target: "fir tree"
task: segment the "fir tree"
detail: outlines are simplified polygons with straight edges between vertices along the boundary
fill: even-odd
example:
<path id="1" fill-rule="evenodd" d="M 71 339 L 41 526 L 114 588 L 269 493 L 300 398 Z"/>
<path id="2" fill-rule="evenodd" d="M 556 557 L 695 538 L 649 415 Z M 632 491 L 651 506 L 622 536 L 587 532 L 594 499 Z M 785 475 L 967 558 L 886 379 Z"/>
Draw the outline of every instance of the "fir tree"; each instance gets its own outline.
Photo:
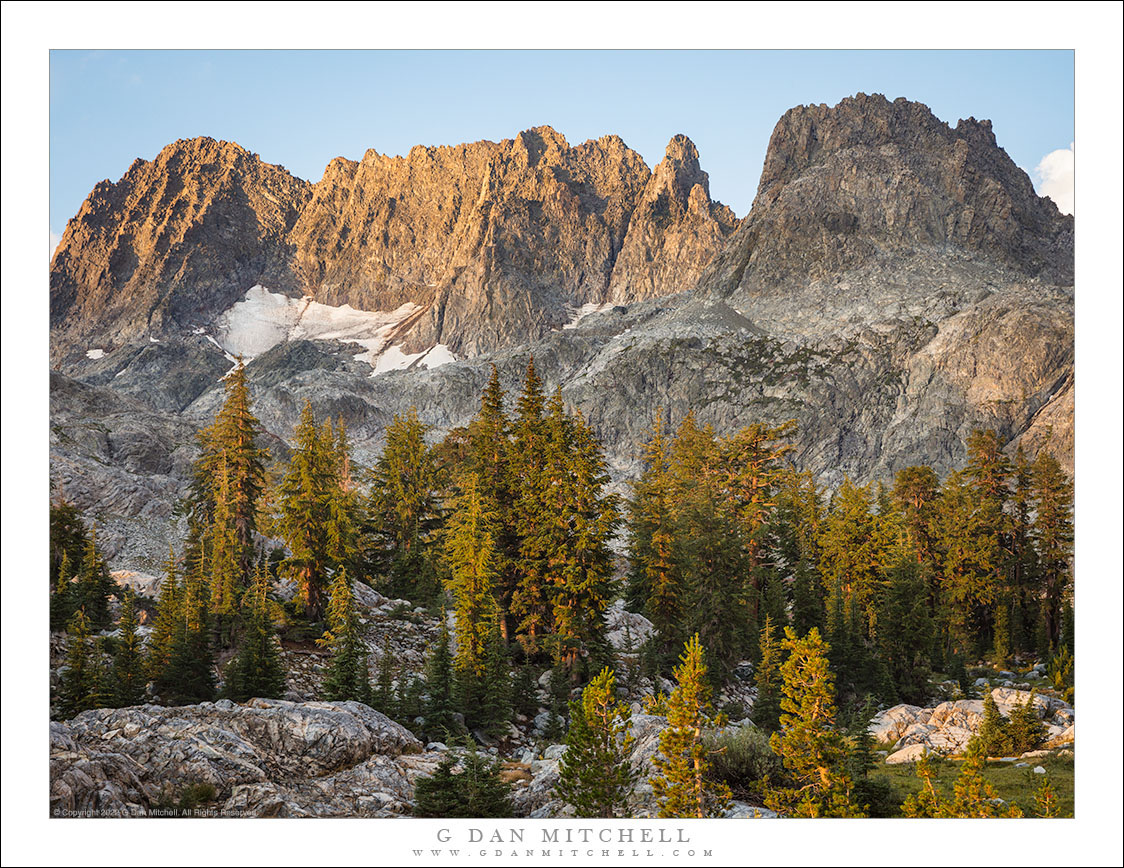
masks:
<path id="1" fill-rule="evenodd" d="M 755 725 L 766 732 L 776 731 L 780 727 L 781 697 L 781 647 L 775 636 L 775 628 L 770 616 L 766 616 L 765 623 L 761 631 L 759 646 L 761 652 L 754 679 L 757 695 L 752 712 Z"/>
<path id="2" fill-rule="evenodd" d="M 983 718 L 977 734 L 977 740 L 985 755 L 999 757 L 1008 755 L 1012 747 L 1011 735 L 1007 719 L 1002 716 L 995 701 L 991 691 L 987 691 L 984 700 L 984 709 Z"/>
<path id="3" fill-rule="evenodd" d="M 174 551 L 169 546 L 169 555 L 166 564 L 157 607 L 157 612 L 148 646 L 147 670 L 150 678 L 156 679 L 169 664 L 177 637 L 184 628 L 181 587 Z"/>
<path id="4" fill-rule="evenodd" d="M 317 423 L 310 404 L 306 402 L 295 434 L 296 446 L 279 487 L 279 512 L 277 528 L 283 537 L 290 553 L 283 563 L 284 570 L 297 581 L 300 598 L 310 619 L 319 619 L 323 613 L 325 592 L 331 571 L 348 563 L 355 553 L 355 535 L 353 493 L 347 490 L 342 474 L 345 459 L 340 453 L 340 438 L 328 419 L 323 426 Z"/>
<path id="5" fill-rule="evenodd" d="M 379 659 L 379 666 L 377 683 L 370 702 L 372 706 L 393 719 L 398 719 L 400 712 L 393 687 L 394 681 L 394 664 L 389 633 L 384 635 L 384 640 Z"/>
<path id="6" fill-rule="evenodd" d="M 434 451 L 424 442 L 428 428 L 418 420 L 416 409 L 412 407 L 405 416 L 395 415 L 386 432 L 386 443 L 372 473 L 371 493 L 368 504 L 369 525 L 376 539 L 376 569 L 388 576 L 389 591 L 411 599 L 430 598 L 436 592 L 435 577 L 429 551 L 439 515 L 437 498 L 438 472 Z"/>
<path id="7" fill-rule="evenodd" d="M 1055 792 L 1048 775 L 1044 775 L 1041 780 L 1035 792 L 1035 816 L 1039 818 L 1057 818 L 1061 815 Z"/>
<path id="8" fill-rule="evenodd" d="M 1034 701 L 1036 693 L 1033 689 L 1026 701 L 1020 704 L 1015 704 L 1011 711 L 1008 723 L 1008 729 L 1013 753 L 1020 754 L 1036 749 L 1046 736 L 1046 730 L 1037 713 Z"/>
<path id="9" fill-rule="evenodd" d="M 358 615 L 355 610 L 351 588 L 346 569 L 341 567 L 332 574 L 327 614 L 328 629 L 318 642 L 331 650 L 331 660 L 322 685 L 325 699 L 338 701 L 351 700 L 369 704 L 372 700 L 369 676 L 367 645 L 362 637 Z"/>
<path id="10" fill-rule="evenodd" d="M 453 662 L 450 647 L 450 638 L 447 625 L 443 620 L 441 633 L 426 664 L 426 674 L 427 696 L 425 706 L 425 720 L 426 732 L 434 738 L 447 740 L 461 729 L 455 718 L 454 699 Z"/>
<path id="11" fill-rule="evenodd" d="M 928 604 L 925 583 L 916 562 L 911 559 L 900 562 L 891 570 L 878 613 L 878 648 L 887 664 L 897 694 L 904 702 L 916 704 L 925 702 L 929 695 L 930 655 L 935 635 Z"/>
<path id="12" fill-rule="evenodd" d="M 766 800 L 767 806 L 782 813 L 805 817 L 861 817 L 865 811 L 851 802 L 852 780 L 847 768 L 849 753 L 845 738 L 835 727 L 834 680 L 828 665 L 828 648 L 815 628 L 801 640 L 789 627 L 783 645 L 789 656 L 782 667 L 781 731 L 773 734 L 770 742 L 774 751 L 782 760 L 796 786 L 792 788 L 770 788 Z"/>
<path id="13" fill-rule="evenodd" d="M 90 626 L 84 612 L 81 608 L 72 618 L 67 626 L 67 640 L 66 667 L 60 678 L 57 701 L 60 718 L 69 719 L 86 710 L 97 707 L 96 698 L 98 691 L 96 664 L 92 658 Z"/>
<path id="14" fill-rule="evenodd" d="M 570 725 L 566 740 L 566 748 L 559 765 L 558 795 L 574 807 L 576 816 L 584 818 L 610 818 L 628 816 L 629 796 L 638 775 L 629 758 L 634 741 L 629 734 L 631 711 L 627 705 L 615 702 L 615 675 L 607 667 L 585 687 L 580 700 L 570 704 Z"/>
<path id="15" fill-rule="evenodd" d="M 81 562 L 86 551 L 87 539 L 87 530 L 77 507 L 60 495 L 57 500 L 50 504 L 49 533 L 50 559 L 49 580 L 53 583 L 58 580 L 64 557 L 69 562 L 71 570 Z M 68 613 L 60 624 L 60 628 L 70 616 Z"/>
<path id="16" fill-rule="evenodd" d="M 92 630 L 108 629 L 112 623 L 109 607 L 109 600 L 117 591 L 117 587 L 97 547 L 96 526 L 91 529 L 87 539 L 74 591 L 78 607 L 82 608 Z"/>
<path id="17" fill-rule="evenodd" d="M 238 654 L 228 666 L 225 675 L 227 696 L 237 702 L 243 702 L 253 697 L 280 698 L 285 691 L 285 671 L 273 625 L 275 609 L 268 597 L 269 573 L 260 560 L 255 570 L 252 584 L 243 597 L 242 604 L 246 626 Z"/>
<path id="18" fill-rule="evenodd" d="M 677 685 L 667 700 L 667 726 L 659 737 L 659 752 L 652 760 L 658 774 L 649 780 L 658 801 L 658 816 L 662 818 L 681 817 L 721 817 L 730 803 L 731 795 L 728 785 L 709 781 L 709 761 L 703 735 L 707 728 L 723 725 L 722 715 L 711 717 L 710 690 L 703 650 L 697 633 L 686 645 L 675 673 Z"/>
<path id="19" fill-rule="evenodd" d="M 1051 647 L 1058 647 L 1062 630 L 1062 611 L 1070 590 L 1070 566 L 1074 536 L 1072 515 L 1073 499 L 1073 484 L 1062 471 L 1059 464 L 1047 448 L 1042 448 L 1033 464 L 1033 490 L 1035 501 L 1034 537 L 1040 562 L 1044 596 L 1043 609 L 1046 631 Z"/>
<path id="20" fill-rule="evenodd" d="M 512 816 L 513 809 L 510 798 L 510 787 L 499 778 L 500 760 L 489 760 L 472 745 L 470 749 L 457 755 L 450 753 L 443 759 L 432 777 L 419 779 L 416 785 L 414 815 L 419 817 L 462 818 L 495 818 Z"/>
<path id="21" fill-rule="evenodd" d="M 472 716 L 472 724 L 488 735 L 497 736 L 505 732 L 512 715 L 512 692 L 510 664 L 498 617 L 493 616 L 490 621 L 487 643 L 485 647 L 484 668 L 478 713 Z"/>
<path id="22" fill-rule="evenodd" d="M 115 708 L 137 705 L 143 701 L 145 690 L 144 663 L 141 641 L 137 633 L 138 624 L 135 605 L 135 594 L 130 590 L 125 590 L 122 596 L 121 607 L 118 625 L 119 633 L 116 643 L 111 673 L 112 701 Z"/>
<path id="23" fill-rule="evenodd" d="M 50 627 L 52 631 L 64 629 L 67 622 L 73 616 L 77 603 L 76 599 L 77 595 L 72 583 L 73 571 L 68 551 L 63 551 L 57 569 L 57 580 L 51 595 L 49 614 Z"/>

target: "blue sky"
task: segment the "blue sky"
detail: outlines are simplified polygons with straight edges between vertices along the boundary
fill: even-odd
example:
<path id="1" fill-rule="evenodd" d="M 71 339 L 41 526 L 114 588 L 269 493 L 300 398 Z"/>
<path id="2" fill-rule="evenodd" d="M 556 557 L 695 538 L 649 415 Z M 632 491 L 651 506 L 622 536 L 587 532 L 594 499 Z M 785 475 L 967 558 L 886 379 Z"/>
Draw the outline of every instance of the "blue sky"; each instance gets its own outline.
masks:
<path id="1" fill-rule="evenodd" d="M 333 156 L 360 157 L 366 149 L 402 155 L 412 146 L 507 138 L 528 127 L 549 123 L 574 143 L 616 132 L 653 167 L 673 134 L 684 132 L 698 145 L 702 167 L 710 174 L 712 194 L 744 216 L 752 202 L 771 130 L 784 110 L 800 103 L 833 103 L 859 91 L 926 102 L 938 117 L 954 125 L 961 117 L 991 118 L 999 143 L 1040 187 L 1065 183 L 1071 174 L 1074 133 L 1074 68 L 1072 51 L 291 51 L 52 51 L 50 58 L 50 221 L 52 234 L 59 234 L 97 181 L 120 178 L 135 157 L 151 158 L 174 139 L 202 135 L 232 140 L 308 180 L 317 180 Z M 1047 155 L 1054 155 L 1043 165 L 1044 179 L 1034 173 Z"/>

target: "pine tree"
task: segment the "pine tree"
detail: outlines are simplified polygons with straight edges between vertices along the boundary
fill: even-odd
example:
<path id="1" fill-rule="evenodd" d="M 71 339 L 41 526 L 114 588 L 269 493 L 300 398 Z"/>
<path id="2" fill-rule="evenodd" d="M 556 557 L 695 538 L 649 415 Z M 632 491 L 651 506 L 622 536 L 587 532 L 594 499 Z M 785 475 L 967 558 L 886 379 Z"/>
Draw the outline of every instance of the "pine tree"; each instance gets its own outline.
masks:
<path id="1" fill-rule="evenodd" d="M 761 655 L 757 665 L 754 680 L 757 693 L 752 712 L 754 722 L 757 727 L 767 732 L 774 732 L 779 728 L 781 707 L 781 647 L 775 636 L 775 628 L 770 616 L 766 616 L 765 622 L 761 631 L 759 644 Z"/>
<path id="2" fill-rule="evenodd" d="M 390 639 L 390 634 L 385 634 L 380 656 L 377 682 L 370 701 L 371 706 L 393 719 L 398 719 L 400 712 L 393 687 L 395 671 Z"/>
<path id="3" fill-rule="evenodd" d="M 602 818 L 627 817 L 629 796 L 639 773 L 629 759 L 634 741 L 630 735 L 631 710 L 628 706 L 615 700 L 615 675 L 607 667 L 585 687 L 580 700 L 570 704 L 570 725 L 566 740 L 566 750 L 560 761 L 557 794 L 575 808 L 576 816 L 584 818 Z"/>
<path id="4" fill-rule="evenodd" d="M 986 763 L 987 751 L 979 737 L 970 740 L 961 768 L 961 772 L 954 786 L 953 797 L 940 816 L 964 818 L 1022 817 L 1022 813 L 1015 805 L 1005 809 L 999 799 L 994 787 L 985 780 L 983 773 Z"/>
<path id="5" fill-rule="evenodd" d="M 480 477 L 474 472 L 461 477 L 445 531 L 444 549 L 449 569 L 446 587 L 453 594 L 457 648 L 455 667 L 462 707 L 470 707 L 477 698 L 477 684 L 484 674 L 485 653 L 490 625 L 497 616 L 497 605 L 492 591 L 497 578 L 495 540 L 497 517 L 482 494 Z"/>
<path id="6" fill-rule="evenodd" d="M 484 669 L 480 692 L 480 701 L 478 713 L 472 716 L 472 723 L 488 735 L 497 736 L 505 732 L 512 715 L 512 683 L 509 659 L 497 616 L 492 616 L 490 623 L 484 658 Z"/>
<path id="7" fill-rule="evenodd" d="M 331 571 L 347 564 L 355 556 L 355 537 L 353 492 L 346 490 L 343 472 L 345 456 L 341 455 L 340 437 L 328 419 L 323 425 L 317 423 L 310 404 L 306 402 L 295 432 L 296 446 L 279 488 L 279 513 L 277 527 L 291 554 L 283 561 L 283 569 L 297 581 L 300 599 L 311 619 L 319 619 L 323 614 L 325 592 Z"/>
<path id="8" fill-rule="evenodd" d="M 904 817 L 917 819 L 942 817 L 947 809 L 947 803 L 936 789 L 936 780 L 935 771 L 932 766 L 929 752 L 926 750 L 916 763 L 915 772 L 918 778 L 923 782 L 920 790 L 916 793 L 909 796 L 902 805 L 902 813 Z"/>
<path id="9" fill-rule="evenodd" d="M 285 670 L 273 626 L 275 607 L 268 598 L 269 574 L 264 564 L 260 560 L 255 570 L 252 584 L 243 597 L 242 604 L 246 625 L 239 652 L 228 666 L 225 675 L 227 696 L 237 702 L 243 702 L 253 697 L 280 698 L 285 691 Z"/>
<path id="10" fill-rule="evenodd" d="M 1026 701 L 1013 707 L 1011 711 L 1008 723 L 1008 729 L 1013 753 L 1020 754 L 1036 749 L 1046 736 L 1046 730 L 1037 713 L 1034 701 L 1036 693 L 1033 689 Z"/>
<path id="11" fill-rule="evenodd" d="M 1041 780 L 1035 792 L 1035 816 L 1039 818 L 1056 818 L 1060 816 L 1060 809 L 1054 789 L 1047 775 L 1043 775 Z"/>
<path id="12" fill-rule="evenodd" d="M 462 729 L 455 719 L 454 702 L 453 663 L 450 647 L 450 638 L 447 625 L 443 620 L 441 633 L 426 664 L 426 674 L 427 696 L 425 706 L 425 726 L 427 734 L 436 739 L 448 739 Z"/>
<path id="13" fill-rule="evenodd" d="M 851 801 L 853 783 L 847 768 L 849 753 L 845 737 L 835 728 L 834 679 L 828 665 L 828 648 L 815 628 L 801 640 L 789 627 L 783 645 L 789 656 L 782 667 L 781 731 L 773 734 L 770 742 L 774 752 L 781 758 L 796 786 L 792 788 L 770 788 L 766 798 L 767 806 L 779 812 L 805 817 L 861 817 L 865 811 Z"/>
<path id="14" fill-rule="evenodd" d="M 169 554 L 160 591 L 156 616 L 148 645 L 148 654 L 146 663 L 148 676 L 153 679 L 158 678 L 170 662 L 174 645 L 178 636 L 184 628 L 184 618 L 182 608 L 182 592 L 174 550 L 169 546 Z"/>
<path id="15" fill-rule="evenodd" d="M 1070 591 L 1071 577 L 1070 563 L 1072 558 L 1074 535 L 1072 514 L 1073 500 L 1073 483 L 1063 472 L 1054 456 L 1044 447 L 1039 453 L 1033 465 L 1033 488 L 1036 512 L 1034 524 L 1034 537 L 1040 561 L 1044 599 L 1044 618 L 1047 635 L 1052 648 L 1059 645 L 1062 629 L 1062 611 Z"/>
<path id="16" fill-rule="evenodd" d="M 909 466 L 896 473 L 892 494 L 902 517 L 909 547 L 916 563 L 920 565 L 933 558 L 933 543 L 930 531 L 933 506 L 938 494 L 939 481 L 935 472 L 928 466 Z"/>
<path id="17" fill-rule="evenodd" d="M 677 685 L 667 700 L 667 726 L 659 737 L 659 752 L 652 760 L 658 774 L 649 780 L 658 801 L 658 816 L 662 818 L 681 817 L 719 817 L 727 810 L 731 797 L 729 787 L 723 783 L 714 783 L 708 779 L 709 762 L 703 738 L 705 729 L 724 724 L 722 716 L 712 717 L 710 701 L 711 688 L 708 680 L 703 648 L 696 633 L 686 644 L 675 674 Z"/>
<path id="18" fill-rule="evenodd" d="M 117 591 L 117 587 L 97 547 L 96 526 L 93 526 L 87 539 L 76 583 L 74 589 L 78 607 L 82 608 L 92 630 L 108 629 L 112 623 L 109 607 L 109 600 Z"/>
<path id="19" fill-rule="evenodd" d="M 118 626 L 119 632 L 114 653 L 111 676 L 112 702 L 115 707 L 123 707 L 137 705 L 143 701 L 145 690 L 144 665 L 142 644 L 137 632 L 138 624 L 135 605 L 135 594 L 128 589 L 123 592 Z"/>
<path id="20" fill-rule="evenodd" d="M 49 578 L 52 583 L 57 582 L 64 557 L 72 567 L 81 563 L 86 550 L 87 540 L 87 530 L 77 507 L 60 495 L 57 500 L 50 504 L 49 533 L 50 559 Z M 60 628 L 70 616 L 69 614 L 60 623 Z"/>
<path id="21" fill-rule="evenodd" d="M 899 697 L 907 703 L 924 703 L 929 693 L 930 655 L 934 639 L 934 629 L 930 615 L 925 584 L 916 561 L 909 559 L 899 563 L 891 570 L 878 613 L 878 645 L 883 660 L 887 663 L 894 686 Z"/>
<path id="22" fill-rule="evenodd" d="M 331 660 L 323 682 L 324 697 L 331 701 L 352 700 L 369 704 L 372 700 L 369 674 L 367 645 L 362 638 L 358 615 L 355 608 L 349 579 L 345 568 L 338 568 L 332 575 L 327 613 L 328 628 L 322 638 L 317 641 L 331 650 Z"/>
<path id="23" fill-rule="evenodd" d="M 376 539 L 375 567 L 387 576 L 390 593 L 405 595 L 408 599 L 431 598 L 436 591 L 435 576 L 429 552 L 439 515 L 437 498 L 438 472 L 434 451 L 424 442 L 428 429 L 417 417 L 416 408 L 411 407 L 405 416 L 395 415 L 386 432 L 386 443 L 372 473 L 371 492 L 367 509 L 370 527 Z"/>
<path id="24" fill-rule="evenodd" d="M 63 550 L 57 569 L 57 580 L 51 595 L 49 614 L 50 627 L 52 631 L 64 629 L 67 622 L 74 614 L 77 604 L 77 594 L 71 580 L 74 576 L 69 553 Z"/>
<path id="25" fill-rule="evenodd" d="M 862 623 L 855 624 L 858 638 L 871 634 L 877 603 L 884 588 L 883 571 L 886 564 L 886 553 L 883 546 L 879 517 L 874 511 L 874 500 L 870 486 L 857 487 L 846 478 L 832 501 L 831 509 L 826 518 L 819 541 L 823 581 L 828 589 L 839 588 L 842 594 L 841 603 L 844 610 L 854 601 L 862 616 Z"/>
<path id="26" fill-rule="evenodd" d="M 66 667 L 60 678 L 57 700 L 59 714 L 62 719 L 69 719 L 86 710 L 97 707 L 96 696 L 98 690 L 96 664 L 92 659 L 91 638 L 89 621 L 81 608 L 72 618 L 67 626 L 67 642 Z"/>
<path id="27" fill-rule="evenodd" d="M 188 570 L 178 594 L 177 621 L 168 652 L 167 663 L 154 674 L 155 691 L 165 702 L 175 705 L 215 700 L 214 652 L 211 639 L 212 621 L 208 608 L 209 593 L 205 549 L 201 548 L 196 563 Z"/>
<path id="28" fill-rule="evenodd" d="M 987 691 L 984 700 L 984 715 L 977 734 L 977 739 L 986 756 L 1002 757 L 1008 755 L 1012 747 L 1011 735 L 1007 719 L 1002 716 L 995 701 L 991 691 Z"/>
<path id="29" fill-rule="evenodd" d="M 499 778 L 500 760 L 490 760 L 477 751 L 474 744 L 469 749 L 457 755 L 449 754 L 443 759 L 432 777 L 419 779 L 416 786 L 414 815 L 420 817 L 461 818 L 495 818 L 512 816 L 513 807 L 510 798 L 510 787 Z"/>

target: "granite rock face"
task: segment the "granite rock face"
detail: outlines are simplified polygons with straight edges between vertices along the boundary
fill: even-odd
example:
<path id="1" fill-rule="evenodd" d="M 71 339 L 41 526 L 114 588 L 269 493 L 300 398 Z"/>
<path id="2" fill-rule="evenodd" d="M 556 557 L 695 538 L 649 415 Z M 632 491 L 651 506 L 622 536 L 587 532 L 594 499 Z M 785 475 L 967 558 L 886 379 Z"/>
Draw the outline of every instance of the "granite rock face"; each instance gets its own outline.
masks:
<path id="1" fill-rule="evenodd" d="M 834 107 L 804 106 L 786 112 L 773 134 L 753 210 L 741 221 L 712 199 L 694 144 L 677 135 L 654 170 L 613 135 L 574 146 L 545 126 L 512 139 L 332 161 L 317 184 L 302 183 L 233 145 L 195 139 L 170 145 L 153 163 L 138 162 L 118 184 L 100 184 L 69 227 L 52 265 L 52 379 L 60 433 L 52 439 L 52 472 L 98 520 L 169 513 L 191 460 L 193 429 L 209 422 L 223 400 L 222 377 L 234 362 L 221 345 L 220 318 L 256 284 L 294 298 L 304 292 L 331 311 L 405 311 L 385 336 L 387 346 L 408 354 L 442 344 L 457 360 L 431 369 L 412 363 L 375 375 L 353 338 L 323 330 L 317 340 L 293 333 L 248 363 L 251 394 L 275 455 L 283 456 L 305 399 L 320 416 L 344 417 L 360 464 L 374 460 L 392 417 L 414 406 L 435 439 L 472 418 L 493 364 L 512 404 L 531 356 L 546 385 L 583 412 L 604 444 L 613 477 L 620 487 L 639 472 L 640 448 L 658 411 L 675 426 L 689 411 L 724 435 L 750 423 L 798 421 L 794 459 L 827 486 L 887 479 L 905 465 L 928 464 L 941 474 L 962 465 L 971 430 L 994 428 L 1007 448 L 1050 449 L 1069 472 L 1073 467 L 1074 347 L 1073 218 L 1061 215 L 999 147 L 986 120 L 946 125 L 921 104 L 861 94 Z M 132 437 L 131 424 L 158 432 L 155 445 L 110 449 L 104 441 Z M 122 408 L 106 423 L 94 394 Z M 148 570 L 150 563 L 120 557 L 114 566 Z M 114 491 L 112 509 L 90 495 Z"/>

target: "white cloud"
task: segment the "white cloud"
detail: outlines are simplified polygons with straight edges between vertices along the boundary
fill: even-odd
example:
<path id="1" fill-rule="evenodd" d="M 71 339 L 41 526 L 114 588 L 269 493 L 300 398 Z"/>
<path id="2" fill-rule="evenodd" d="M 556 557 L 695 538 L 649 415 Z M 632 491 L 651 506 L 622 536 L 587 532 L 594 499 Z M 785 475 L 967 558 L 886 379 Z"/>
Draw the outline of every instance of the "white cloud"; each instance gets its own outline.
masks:
<path id="1" fill-rule="evenodd" d="M 1044 156 L 1035 169 L 1035 176 L 1038 180 L 1037 188 L 1040 195 L 1047 196 L 1055 202 L 1060 211 L 1067 214 L 1074 214 L 1074 145 L 1071 141 L 1069 148 L 1056 150 Z"/>
<path id="2" fill-rule="evenodd" d="M 50 229 L 50 254 L 52 257 L 61 240 L 61 236 Z"/>

